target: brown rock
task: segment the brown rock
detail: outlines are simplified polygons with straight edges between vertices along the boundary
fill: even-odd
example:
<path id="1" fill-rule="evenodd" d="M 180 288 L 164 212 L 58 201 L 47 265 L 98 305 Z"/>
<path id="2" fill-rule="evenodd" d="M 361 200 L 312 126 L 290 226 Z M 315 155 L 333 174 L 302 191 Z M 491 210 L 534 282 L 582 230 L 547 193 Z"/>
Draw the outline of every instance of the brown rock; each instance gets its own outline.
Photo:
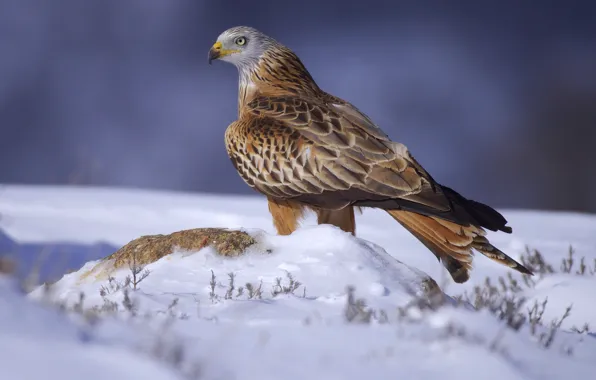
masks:
<path id="1" fill-rule="evenodd" d="M 250 246 L 256 243 L 255 239 L 245 232 L 220 228 L 196 228 L 198 229 L 183 230 L 167 235 L 149 235 L 140 237 L 130 242 L 103 260 L 88 272 L 84 274 L 82 278 L 95 274 L 96 278 L 102 278 L 118 268 L 130 266 L 133 262 L 140 267 L 156 261 L 176 251 L 197 251 L 208 246 L 212 247 L 219 255 L 230 257 L 235 257 L 240 255 Z"/>
<path id="2" fill-rule="evenodd" d="M 178 231 L 168 235 L 151 235 L 143 236 L 132 241 L 121 248 L 113 254 L 107 257 L 106 260 L 114 259 L 114 267 L 119 268 L 125 265 L 132 261 L 134 255 L 136 254 L 136 263 L 139 265 L 145 265 L 156 261 L 167 255 L 172 254 L 175 250 L 190 251 L 197 251 L 207 246 L 211 246 L 219 255 L 235 257 L 241 254 L 248 247 L 256 242 L 251 236 L 244 232 L 219 228 L 198 228 L 196 229 Z"/>

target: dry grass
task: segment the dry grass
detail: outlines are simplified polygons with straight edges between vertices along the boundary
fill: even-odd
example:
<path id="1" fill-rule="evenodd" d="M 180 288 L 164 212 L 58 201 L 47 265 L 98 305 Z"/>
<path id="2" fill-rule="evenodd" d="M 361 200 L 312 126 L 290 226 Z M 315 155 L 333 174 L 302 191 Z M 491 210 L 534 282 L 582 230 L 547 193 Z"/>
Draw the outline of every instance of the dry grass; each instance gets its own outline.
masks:
<path id="1" fill-rule="evenodd" d="M 518 332 L 525 328 L 543 349 L 552 348 L 563 323 L 570 315 L 572 311 L 571 305 L 561 312 L 561 317 L 548 321 L 543 318 L 548 303 L 548 299 L 528 305 L 527 299 L 523 295 L 525 291 L 533 288 L 546 277 L 558 273 L 563 273 L 580 276 L 592 276 L 596 274 L 596 259 L 592 265 L 587 265 L 585 258 L 576 259 L 574 250 L 570 248 L 565 258 L 557 265 L 548 263 L 539 251 L 526 249 L 521 261 L 535 273 L 534 277 L 523 275 L 521 283 L 510 273 L 495 280 L 486 277 L 483 285 L 474 287 L 472 292 L 455 297 L 455 306 L 442 297 L 416 296 L 405 306 L 397 308 L 397 317 L 394 321 L 388 318 L 388 313 L 382 310 L 374 310 L 366 306 L 365 300 L 356 298 L 352 287 L 348 288 L 344 317 L 348 323 L 387 323 L 391 322 L 402 323 L 419 323 L 442 308 L 451 306 L 464 307 L 474 311 L 486 311 L 502 322 L 505 328 Z M 468 333 L 464 327 L 451 322 L 444 330 L 446 336 L 458 337 L 478 343 L 484 341 L 479 337 Z M 505 354 L 504 348 L 499 345 L 500 335 L 488 342 L 483 342 L 492 350 Z M 575 326 L 571 328 L 571 332 L 582 334 L 590 332 L 590 326 L 585 324 L 580 327 Z M 569 347 L 561 347 L 561 352 L 570 356 L 573 350 Z"/>
<path id="2" fill-rule="evenodd" d="M 213 271 L 211 273 L 209 298 L 214 303 L 223 300 L 244 300 L 263 299 L 263 282 L 261 281 L 256 285 L 252 283 L 245 283 L 245 285 L 237 287 L 235 274 L 231 272 L 227 274 L 228 279 L 226 286 L 217 280 L 217 277 Z M 302 286 L 302 297 L 306 299 L 306 289 L 301 282 L 296 280 L 290 272 L 286 271 L 286 275 L 285 279 L 281 277 L 277 277 L 274 284 L 270 288 L 270 292 L 272 299 L 281 295 L 293 295 Z M 216 289 L 224 289 L 222 294 Z"/>

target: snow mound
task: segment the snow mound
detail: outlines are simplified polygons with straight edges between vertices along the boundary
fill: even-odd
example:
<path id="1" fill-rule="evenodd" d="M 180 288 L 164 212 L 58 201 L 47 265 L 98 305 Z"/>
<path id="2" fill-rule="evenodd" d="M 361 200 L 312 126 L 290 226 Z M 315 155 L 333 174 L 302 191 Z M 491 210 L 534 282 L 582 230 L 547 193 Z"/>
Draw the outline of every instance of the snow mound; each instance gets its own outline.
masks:
<path id="1" fill-rule="evenodd" d="M 234 258 L 220 256 L 209 246 L 197 252 L 176 252 L 144 267 L 149 274 L 138 286 L 139 306 L 142 310 L 152 310 L 158 307 L 167 308 L 174 294 L 183 308 L 193 306 L 198 302 L 209 305 L 208 310 L 211 316 L 233 320 L 250 319 L 250 323 L 261 323 L 266 320 L 292 318 L 299 322 L 310 315 L 310 311 L 328 308 L 330 313 L 340 314 L 346 301 L 347 287 L 352 286 L 375 307 L 390 308 L 406 304 L 414 298 L 441 293 L 436 283 L 425 273 L 402 263 L 388 254 L 384 249 L 332 226 L 323 225 L 304 228 L 289 236 L 270 235 L 260 230 L 247 230 L 258 242 L 249 247 L 245 254 Z M 104 302 L 100 289 L 110 285 L 104 268 L 109 262 L 96 261 L 89 263 L 78 271 L 66 275 L 52 286 L 53 295 L 68 304 L 76 303 L 81 292 L 85 293 L 87 306 L 101 306 Z M 115 283 L 122 284 L 132 272 L 128 266 L 109 273 Z M 263 292 L 261 299 L 272 299 L 272 302 L 247 302 L 250 298 L 246 283 Z M 212 302 L 218 299 L 228 298 L 239 302 Z M 42 287 L 31 295 L 38 298 L 42 293 Z M 234 289 L 230 291 L 230 276 L 233 276 Z M 281 292 L 286 297 L 271 297 Z"/>

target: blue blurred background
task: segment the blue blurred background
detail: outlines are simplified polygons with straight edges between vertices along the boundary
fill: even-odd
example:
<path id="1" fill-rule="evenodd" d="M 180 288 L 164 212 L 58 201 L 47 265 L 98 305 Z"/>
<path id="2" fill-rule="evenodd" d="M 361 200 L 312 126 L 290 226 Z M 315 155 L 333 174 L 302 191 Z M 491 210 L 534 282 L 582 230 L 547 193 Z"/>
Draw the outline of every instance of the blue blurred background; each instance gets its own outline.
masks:
<path id="1" fill-rule="evenodd" d="M 596 1 L 450 1 L 323 1 L 89 0 L 0 0 L 0 183 L 105 185 L 227 193 L 253 193 L 240 179 L 227 158 L 223 142 L 224 130 L 237 113 L 237 73 L 232 66 L 219 62 L 207 65 L 207 51 L 222 31 L 236 25 L 254 26 L 295 50 L 322 88 L 351 102 L 374 119 L 393 139 L 405 143 L 436 179 L 469 197 L 501 207 L 596 211 Z"/>

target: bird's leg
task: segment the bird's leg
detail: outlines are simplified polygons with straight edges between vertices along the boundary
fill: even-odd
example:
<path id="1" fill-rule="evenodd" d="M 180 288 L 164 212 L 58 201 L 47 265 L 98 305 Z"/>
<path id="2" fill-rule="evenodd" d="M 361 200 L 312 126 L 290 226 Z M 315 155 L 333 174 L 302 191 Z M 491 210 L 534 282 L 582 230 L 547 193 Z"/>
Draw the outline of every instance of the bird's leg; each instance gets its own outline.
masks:
<path id="1" fill-rule="evenodd" d="M 273 223 L 279 235 L 288 235 L 295 231 L 299 225 L 299 221 L 302 217 L 304 213 L 304 206 L 296 202 L 280 200 L 274 200 L 270 198 L 268 200 L 268 207 L 273 219 Z"/>
<path id="2" fill-rule="evenodd" d="M 352 206 L 348 206 L 342 209 L 338 210 L 315 209 L 318 218 L 317 219 L 318 224 L 330 224 L 340 228 L 341 229 L 354 235 L 356 227 L 355 224 L 355 218 L 354 209 Z"/>

